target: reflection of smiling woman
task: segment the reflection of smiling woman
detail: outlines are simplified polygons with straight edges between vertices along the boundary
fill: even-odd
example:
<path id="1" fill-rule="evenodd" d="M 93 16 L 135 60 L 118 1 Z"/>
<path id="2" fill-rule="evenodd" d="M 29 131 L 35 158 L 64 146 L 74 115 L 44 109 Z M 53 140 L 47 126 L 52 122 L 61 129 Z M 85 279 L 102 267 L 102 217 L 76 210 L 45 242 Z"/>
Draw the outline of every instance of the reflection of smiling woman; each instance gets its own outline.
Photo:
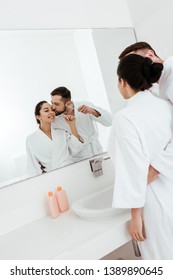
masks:
<path id="1" fill-rule="evenodd" d="M 55 120 L 55 114 L 51 107 L 51 105 L 45 101 L 41 101 L 36 105 L 35 110 L 35 115 L 39 128 L 33 133 L 27 137 L 26 142 L 27 157 L 28 167 L 28 175 L 32 176 L 46 172 L 50 171 L 63 166 L 70 163 L 69 156 L 71 154 L 75 154 L 83 149 L 83 144 L 79 141 L 80 137 L 76 129 L 75 122 L 75 118 L 72 116 L 67 116 L 66 119 L 70 127 L 71 133 L 68 132 L 62 129 L 53 129 L 51 125 Z"/>

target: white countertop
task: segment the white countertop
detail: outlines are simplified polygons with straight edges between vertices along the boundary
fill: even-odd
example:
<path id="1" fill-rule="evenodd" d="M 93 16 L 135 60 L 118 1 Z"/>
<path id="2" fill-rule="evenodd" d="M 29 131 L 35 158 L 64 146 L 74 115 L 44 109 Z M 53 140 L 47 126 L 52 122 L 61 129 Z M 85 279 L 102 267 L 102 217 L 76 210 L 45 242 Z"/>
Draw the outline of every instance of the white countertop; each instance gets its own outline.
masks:
<path id="1" fill-rule="evenodd" d="M 127 232 L 126 225 L 130 217 L 130 213 L 128 211 L 124 211 L 120 214 L 108 219 L 92 220 L 88 220 L 82 219 L 74 214 L 71 209 L 62 214 L 58 217 L 54 219 L 49 216 L 47 216 L 18 229 L 11 232 L 0 237 L 0 260 L 31 259 L 38 260 L 45 259 L 99 259 L 108 253 L 114 250 L 123 244 L 129 241 L 130 237 Z"/>

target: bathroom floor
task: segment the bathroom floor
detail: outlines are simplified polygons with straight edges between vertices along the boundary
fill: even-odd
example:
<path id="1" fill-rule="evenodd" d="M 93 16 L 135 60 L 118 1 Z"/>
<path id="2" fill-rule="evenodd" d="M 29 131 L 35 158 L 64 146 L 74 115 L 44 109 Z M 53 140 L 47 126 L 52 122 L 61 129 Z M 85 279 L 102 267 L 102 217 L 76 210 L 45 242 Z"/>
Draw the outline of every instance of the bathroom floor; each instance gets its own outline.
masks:
<path id="1" fill-rule="evenodd" d="M 141 260 L 141 257 L 136 257 L 134 254 L 132 243 L 130 240 L 128 243 L 127 243 L 115 250 L 110 253 L 102 258 L 100 259 L 103 260 Z"/>

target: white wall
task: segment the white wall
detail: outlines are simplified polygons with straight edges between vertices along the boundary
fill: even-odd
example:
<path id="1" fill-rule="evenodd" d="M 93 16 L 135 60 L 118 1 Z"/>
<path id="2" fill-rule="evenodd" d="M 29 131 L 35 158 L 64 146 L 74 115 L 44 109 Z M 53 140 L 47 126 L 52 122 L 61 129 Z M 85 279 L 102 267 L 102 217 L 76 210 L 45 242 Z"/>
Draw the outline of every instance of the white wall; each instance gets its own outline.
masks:
<path id="1" fill-rule="evenodd" d="M 128 5 L 133 25 L 135 29 L 137 37 L 137 41 L 147 41 L 156 51 L 164 60 L 168 56 L 173 55 L 173 45 L 172 34 L 173 18 L 172 14 L 173 8 L 173 0 L 147 0 L 143 1 L 135 0 L 127 0 Z"/>
<path id="2" fill-rule="evenodd" d="M 93 29 L 93 37 L 95 44 L 99 61 L 101 67 L 102 75 L 106 90 L 108 100 L 110 105 L 111 111 L 113 115 L 119 110 L 125 106 L 126 102 L 123 98 L 119 92 L 117 85 L 117 74 L 116 72 L 119 60 L 118 57 L 121 52 L 126 46 L 131 44 L 136 41 L 134 32 L 133 28 L 123 28 L 119 29 L 108 29 L 103 30 Z"/>
<path id="3" fill-rule="evenodd" d="M 84 28 L 119 27 L 132 27 L 130 16 L 127 6 L 126 0 L 14 0 L 0 0 L 0 29 L 39 29 L 62 28 Z"/>

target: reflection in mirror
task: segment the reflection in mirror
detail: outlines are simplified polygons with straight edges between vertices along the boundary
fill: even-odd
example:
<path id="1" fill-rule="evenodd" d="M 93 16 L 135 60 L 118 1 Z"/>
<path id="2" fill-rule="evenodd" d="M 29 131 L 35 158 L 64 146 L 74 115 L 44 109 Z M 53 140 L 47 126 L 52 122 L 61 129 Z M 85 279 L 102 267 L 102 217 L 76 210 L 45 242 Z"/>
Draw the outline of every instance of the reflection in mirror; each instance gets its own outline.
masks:
<path id="1" fill-rule="evenodd" d="M 0 55 L 1 59 L 0 70 L 0 86 L 1 106 L 0 111 L 2 131 L 0 141 L 1 153 L 0 166 L 0 187 L 28 178 L 28 174 L 26 160 L 26 137 L 38 129 L 34 114 L 35 105 L 41 100 L 45 100 L 51 103 L 51 97 L 50 93 L 56 88 L 62 86 L 66 87 L 71 91 L 72 101 L 76 108 L 76 113 L 79 106 L 86 105 L 94 109 L 100 108 L 105 110 L 109 113 L 114 113 L 123 106 L 123 101 L 117 96 L 116 103 L 113 99 L 116 94 L 116 64 L 118 61 L 118 54 L 128 45 L 134 42 L 135 38 L 133 29 L 109 29 L 57 30 L 26 30 L 0 31 Z M 110 127 L 97 122 L 98 136 L 98 140 L 101 145 L 100 150 L 95 150 L 93 154 L 89 153 L 79 157 L 75 157 L 75 161 L 106 151 L 107 139 Z M 85 115 L 81 111 L 80 115 Z M 116 106 L 112 107 L 113 102 Z"/>
<path id="2" fill-rule="evenodd" d="M 70 159 L 70 155 L 76 154 L 80 152 L 83 148 L 83 144 L 80 140 L 76 127 L 76 120 L 74 116 L 70 115 L 65 116 L 68 127 L 69 125 L 70 132 L 64 129 L 53 128 L 52 125 L 55 121 L 55 113 L 51 105 L 45 101 L 40 101 L 36 106 L 35 111 L 35 115 L 39 128 L 29 135 L 26 140 L 27 160 L 27 172 L 29 176 L 33 176 L 48 172 L 66 165 L 71 163 Z"/>

